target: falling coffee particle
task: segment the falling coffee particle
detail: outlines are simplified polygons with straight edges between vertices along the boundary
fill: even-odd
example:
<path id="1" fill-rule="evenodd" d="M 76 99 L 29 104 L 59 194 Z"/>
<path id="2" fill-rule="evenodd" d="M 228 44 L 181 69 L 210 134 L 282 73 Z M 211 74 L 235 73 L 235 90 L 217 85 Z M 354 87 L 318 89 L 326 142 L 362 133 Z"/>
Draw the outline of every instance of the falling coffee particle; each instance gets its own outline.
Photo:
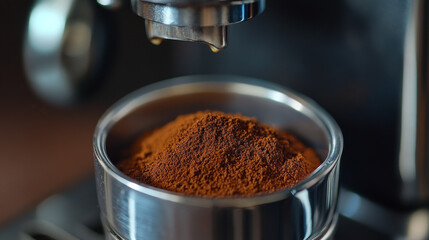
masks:
<path id="1" fill-rule="evenodd" d="M 228 197 L 249 196 L 263 193 L 267 193 L 293 186 L 306 177 L 320 165 L 320 160 L 312 149 L 304 146 L 297 138 L 283 131 L 261 124 L 254 119 L 237 114 L 230 114 L 219 112 L 205 111 L 179 116 L 173 121 L 140 137 L 128 151 L 129 157 L 123 159 L 116 165 L 120 170 L 131 177 L 143 183 L 159 188 L 190 195 L 206 197 Z"/>

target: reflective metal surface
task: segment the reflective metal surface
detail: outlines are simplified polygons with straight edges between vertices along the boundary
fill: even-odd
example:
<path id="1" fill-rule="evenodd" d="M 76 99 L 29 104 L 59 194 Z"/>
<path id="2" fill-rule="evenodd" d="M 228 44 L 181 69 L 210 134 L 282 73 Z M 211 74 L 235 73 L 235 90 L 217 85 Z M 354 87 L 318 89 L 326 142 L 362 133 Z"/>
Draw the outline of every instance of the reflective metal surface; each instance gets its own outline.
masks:
<path id="1" fill-rule="evenodd" d="M 124 0 L 97 0 L 98 4 L 100 4 L 100 5 L 110 9 L 116 9 L 122 6 Z"/>
<path id="2" fill-rule="evenodd" d="M 162 41 L 162 39 L 182 40 L 186 39 L 190 41 L 197 41 L 206 43 L 216 51 L 226 47 L 227 35 L 227 26 L 209 27 L 189 27 L 171 26 L 159 23 L 146 20 L 146 30 L 148 38 L 151 39 L 152 43 L 159 45 L 156 41 Z"/>
<path id="3" fill-rule="evenodd" d="M 167 1 L 155 4 L 155 3 L 136 0 L 132 0 L 132 6 L 136 14 L 148 20 L 167 25 L 192 27 L 195 26 L 205 27 L 210 26 L 221 26 L 241 22 L 254 17 L 263 11 L 265 6 L 264 0 L 244 1 L 225 1 L 224 3 L 212 4 L 205 3 L 198 4 L 194 4 L 184 1 L 175 5 Z"/>
<path id="4" fill-rule="evenodd" d="M 147 35 L 149 39 L 157 38 L 190 41 L 204 42 L 217 49 L 221 49 L 225 47 L 227 42 L 227 25 L 244 21 L 254 17 L 263 11 L 265 7 L 265 0 L 229 1 L 200 1 L 168 0 L 147 1 L 139 0 L 131 0 L 132 7 L 136 14 L 142 17 L 146 20 L 146 24 L 152 27 L 146 28 Z"/>
<path id="5" fill-rule="evenodd" d="M 404 61 L 404 65 L 402 95 L 400 145 L 398 162 L 401 184 L 400 188 L 402 200 L 408 204 L 413 205 L 421 205 L 429 202 L 429 103 L 429 84 L 429 45 L 428 41 L 429 37 L 429 1 L 425 0 L 414 0 L 411 5 L 405 38 Z"/>
<path id="6" fill-rule="evenodd" d="M 365 226 L 375 231 L 384 234 L 389 239 L 406 239 L 419 240 L 428 239 L 429 233 L 429 212 L 427 208 L 422 208 L 409 211 L 395 211 L 352 192 L 342 188 L 340 192 L 339 211 L 341 215 Z"/>
<path id="7" fill-rule="evenodd" d="M 157 83 L 136 91 L 114 105 L 102 118 L 97 126 L 94 137 L 94 148 L 97 189 L 102 219 L 105 221 L 106 231 L 126 239 L 174 239 L 178 240 L 221 239 L 327 239 L 332 235 L 338 216 L 337 211 L 339 164 L 343 143 L 341 132 L 330 116 L 312 101 L 293 92 L 271 84 L 241 77 L 223 76 L 190 76 Z M 237 112 L 258 118 L 262 122 L 291 131 L 312 147 L 325 162 L 307 178 L 294 187 L 270 194 L 244 198 L 230 198 L 212 199 L 187 196 L 159 189 L 137 182 L 117 170 L 114 165 L 121 151 L 140 132 L 151 129 L 174 119 L 177 115 L 206 109 L 218 110 L 228 112 Z"/>
<path id="8" fill-rule="evenodd" d="M 34 5 L 29 16 L 24 43 L 24 61 L 25 71 L 31 85 L 37 94 L 46 101 L 52 104 L 61 106 L 75 104 L 95 89 L 99 80 L 100 69 L 105 61 L 103 57 L 107 54 L 106 32 L 103 26 L 104 22 L 99 19 L 100 15 L 93 9 L 94 4 L 86 0 L 37 0 Z"/>

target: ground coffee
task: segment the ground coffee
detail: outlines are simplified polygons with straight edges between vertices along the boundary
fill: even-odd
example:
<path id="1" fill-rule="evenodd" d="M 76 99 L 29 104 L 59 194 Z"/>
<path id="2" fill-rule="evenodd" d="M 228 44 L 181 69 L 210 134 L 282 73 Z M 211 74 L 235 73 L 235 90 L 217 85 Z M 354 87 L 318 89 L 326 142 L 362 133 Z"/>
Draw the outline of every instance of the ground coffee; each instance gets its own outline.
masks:
<path id="1" fill-rule="evenodd" d="M 295 137 L 287 133 L 262 124 L 251 118 L 240 115 L 206 111 L 180 116 L 173 121 L 140 137 L 128 151 L 125 158 L 117 164 L 118 168 L 126 174 L 139 181 L 152 186 L 180 193 L 206 197 L 218 197 L 247 196 L 271 192 L 293 186 L 306 177 L 320 165 L 320 160 L 312 149 L 306 147 Z"/>

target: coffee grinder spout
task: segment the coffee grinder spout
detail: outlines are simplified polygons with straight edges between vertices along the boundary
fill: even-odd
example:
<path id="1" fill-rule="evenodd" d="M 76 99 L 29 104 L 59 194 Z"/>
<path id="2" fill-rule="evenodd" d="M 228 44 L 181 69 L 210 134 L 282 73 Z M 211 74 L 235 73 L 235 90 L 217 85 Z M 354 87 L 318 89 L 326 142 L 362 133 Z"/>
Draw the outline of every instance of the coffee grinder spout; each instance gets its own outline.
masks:
<path id="1" fill-rule="evenodd" d="M 245 21 L 254 17 L 262 12 L 265 7 L 265 0 L 226 0 L 221 1 L 217 0 L 131 0 L 131 5 L 135 13 L 145 19 L 147 36 L 152 43 L 159 44 L 163 39 L 167 39 L 205 43 L 209 45 L 212 51 L 216 52 L 226 47 L 227 43 L 227 33 L 228 25 Z"/>

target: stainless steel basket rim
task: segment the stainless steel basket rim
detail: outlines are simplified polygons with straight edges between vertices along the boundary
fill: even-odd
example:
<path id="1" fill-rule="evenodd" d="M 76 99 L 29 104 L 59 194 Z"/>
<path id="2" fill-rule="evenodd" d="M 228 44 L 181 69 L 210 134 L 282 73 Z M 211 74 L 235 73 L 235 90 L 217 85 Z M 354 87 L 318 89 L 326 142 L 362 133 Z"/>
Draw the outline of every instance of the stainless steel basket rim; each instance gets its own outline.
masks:
<path id="1" fill-rule="evenodd" d="M 343 137 L 340 128 L 332 117 L 316 103 L 310 99 L 282 86 L 248 77 L 229 75 L 190 75 L 166 80 L 151 84 L 134 91 L 121 99 L 108 109 L 100 119 L 96 127 L 93 140 L 94 156 L 105 171 L 121 183 L 139 192 L 158 198 L 174 202 L 205 207 L 247 207 L 274 202 L 286 198 L 314 185 L 330 172 L 340 159 L 343 148 Z M 306 178 L 291 188 L 286 188 L 275 192 L 246 197 L 209 198 L 182 194 L 154 187 L 134 180 L 117 169 L 109 158 L 106 149 L 106 138 L 110 129 L 125 116 L 143 104 L 161 99 L 156 95 L 170 91 L 171 96 L 179 96 L 187 93 L 198 93 L 197 89 L 202 89 L 206 92 L 217 87 L 225 88 L 225 86 L 236 91 L 235 94 L 262 97 L 273 101 L 283 103 L 285 99 L 297 105 L 288 105 L 295 109 L 301 108 L 302 113 L 309 115 L 314 114 L 329 138 L 330 147 L 326 158 L 318 168 Z M 244 89 L 259 89 L 269 93 L 270 97 L 263 95 L 259 96 L 247 93 Z M 182 92 L 176 91 L 182 86 Z"/>

